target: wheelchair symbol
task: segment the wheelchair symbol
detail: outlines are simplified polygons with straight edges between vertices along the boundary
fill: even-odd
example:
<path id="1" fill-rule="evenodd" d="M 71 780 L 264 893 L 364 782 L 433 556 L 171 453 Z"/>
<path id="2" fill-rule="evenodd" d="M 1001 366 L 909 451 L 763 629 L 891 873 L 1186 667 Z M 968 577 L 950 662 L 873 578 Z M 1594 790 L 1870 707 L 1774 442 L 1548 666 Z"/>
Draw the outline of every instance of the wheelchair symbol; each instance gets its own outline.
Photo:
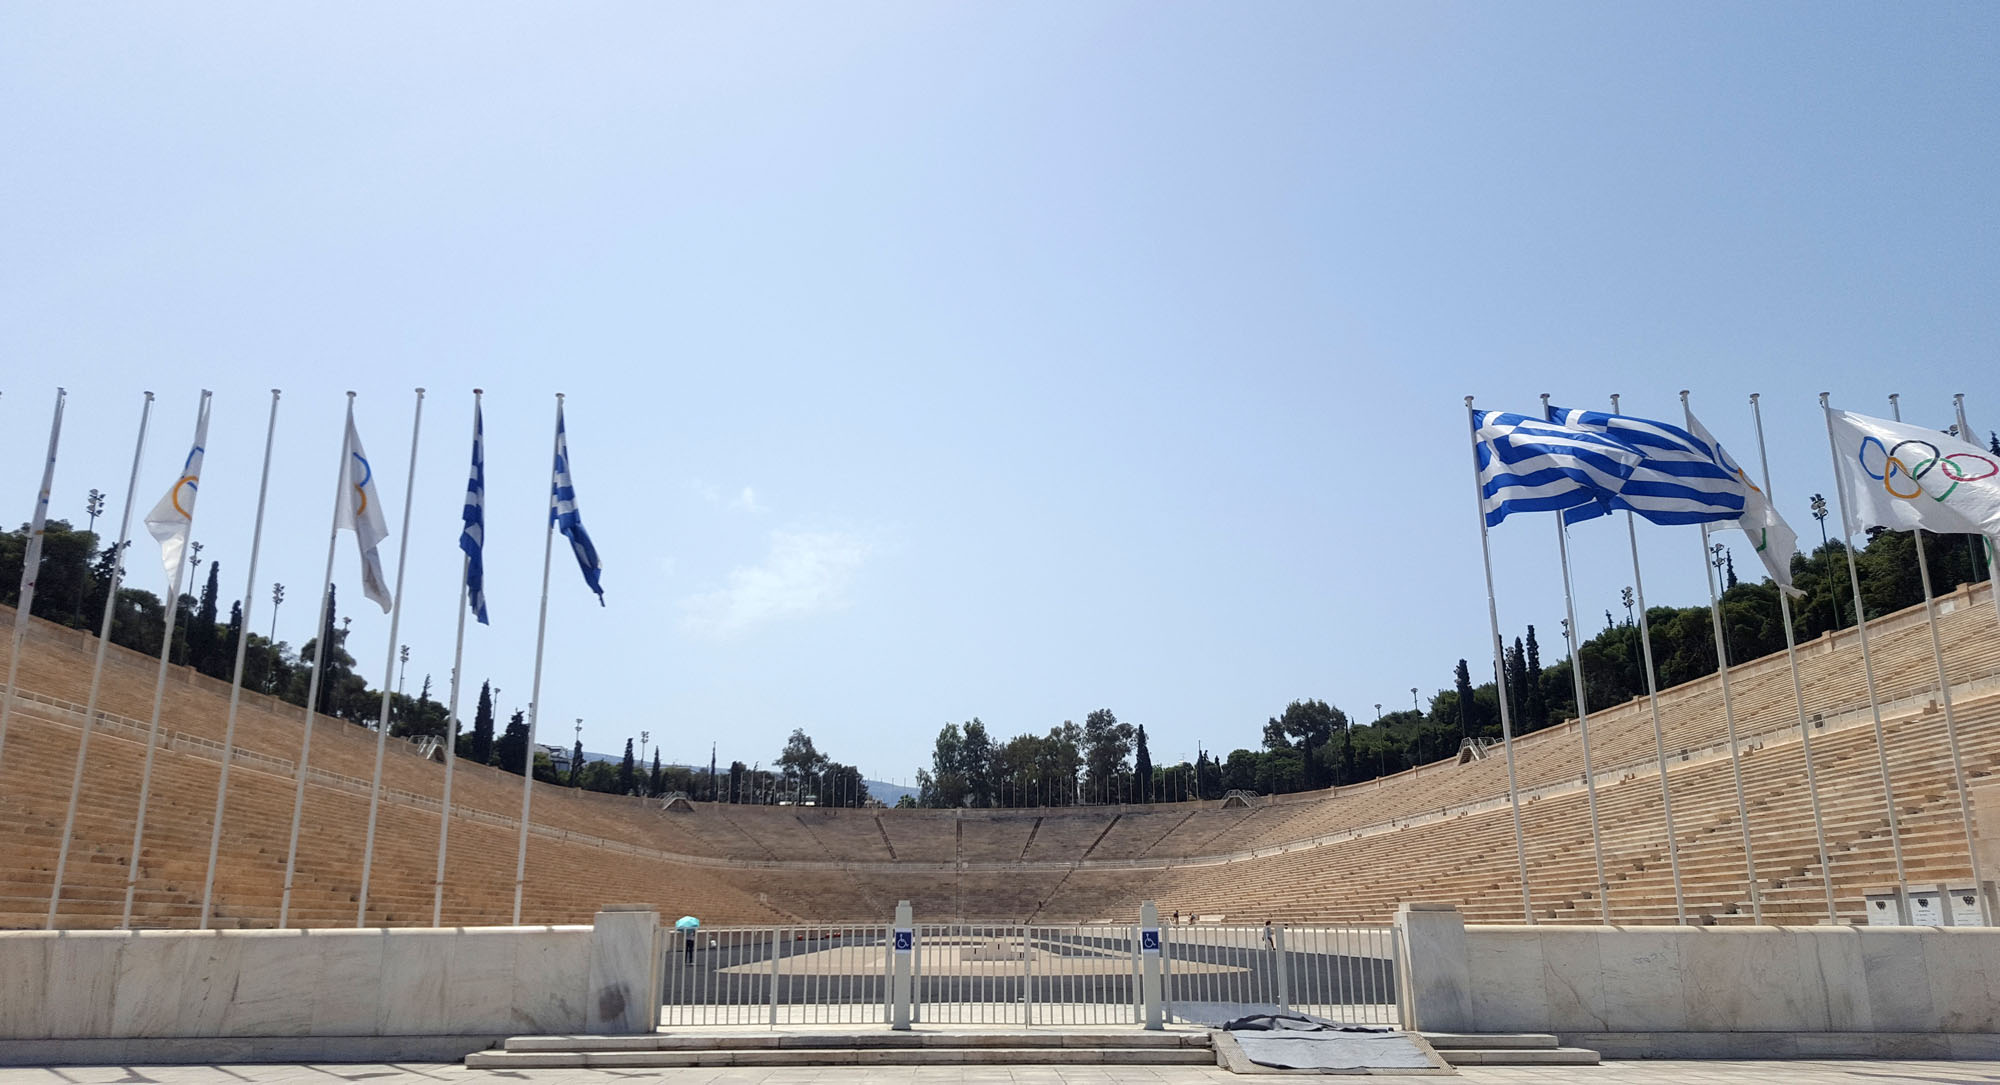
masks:
<path id="1" fill-rule="evenodd" d="M 1161 948 L 1160 932 L 1156 929 L 1142 930 L 1142 952 L 1158 953 Z"/>
<path id="2" fill-rule="evenodd" d="M 913 932 L 909 930 L 895 930 L 894 935 L 894 949 L 898 952 L 911 952 L 913 948 Z"/>

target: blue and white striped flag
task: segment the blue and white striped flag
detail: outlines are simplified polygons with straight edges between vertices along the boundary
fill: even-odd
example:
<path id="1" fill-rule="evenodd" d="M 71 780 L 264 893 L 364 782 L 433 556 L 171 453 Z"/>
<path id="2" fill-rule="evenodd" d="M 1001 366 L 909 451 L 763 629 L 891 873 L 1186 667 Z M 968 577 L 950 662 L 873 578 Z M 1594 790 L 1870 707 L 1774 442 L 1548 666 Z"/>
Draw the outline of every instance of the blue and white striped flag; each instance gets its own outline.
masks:
<path id="1" fill-rule="evenodd" d="M 598 595 L 601 607 L 604 603 L 600 581 L 601 563 L 595 547 L 581 522 L 570 472 L 562 407 L 559 402 L 555 455 L 553 473 L 551 518 L 570 542 L 587 585 Z"/>
<path id="2" fill-rule="evenodd" d="M 484 488 L 483 445 L 483 420 L 481 406 L 475 401 L 475 427 L 471 458 L 471 465 L 463 511 L 464 527 L 458 544 L 466 556 L 465 583 L 471 608 L 480 624 L 489 624 L 487 604 L 483 589 L 483 548 L 484 534 L 483 511 Z"/>
<path id="3" fill-rule="evenodd" d="M 1605 436 L 1517 414 L 1474 410 L 1472 416 L 1482 511 L 1490 528 L 1516 512 L 1564 511 L 1566 519 L 1576 520 L 1604 514 L 1641 457 L 1627 446 Z"/>
<path id="4" fill-rule="evenodd" d="M 1677 525 L 1738 521 L 1744 514 L 1744 481 L 1722 466 L 1711 446 L 1680 427 L 1658 421 L 1611 413 L 1548 407 L 1549 420 L 1574 429 L 1601 434 L 1630 448 L 1639 458 L 1610 505 L 1629 510 L 1656 524 Z M 1572 522 L 1588 517 L 1565 517 Z"/>

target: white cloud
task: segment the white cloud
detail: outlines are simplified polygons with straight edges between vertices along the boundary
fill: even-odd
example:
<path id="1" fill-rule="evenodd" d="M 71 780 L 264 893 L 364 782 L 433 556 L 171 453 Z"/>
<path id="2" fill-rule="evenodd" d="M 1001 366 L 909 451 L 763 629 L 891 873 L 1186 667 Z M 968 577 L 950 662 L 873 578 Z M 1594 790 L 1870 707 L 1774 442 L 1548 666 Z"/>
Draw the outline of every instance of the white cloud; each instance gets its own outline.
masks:
<path id="1" fill-rule="evenodd" d="M 715 639 L 731 638 L 772 622 L 798 618 L 847 605 L 847 590 L 871 549 L 866 540 L 849 533 L 772 531 L 769 551 L 761 564 L 733 569 L 724 588 L 683 599 L 681 627 L 690 633 Z"/>
<path id="2" fill-rule="evenodd" d="M 753 487 L 745 486 L 737 497 L 731 502 L 730 507 L 753 513 L 760 513 L 766 511 L 766 507 L 758 503 Z"/>

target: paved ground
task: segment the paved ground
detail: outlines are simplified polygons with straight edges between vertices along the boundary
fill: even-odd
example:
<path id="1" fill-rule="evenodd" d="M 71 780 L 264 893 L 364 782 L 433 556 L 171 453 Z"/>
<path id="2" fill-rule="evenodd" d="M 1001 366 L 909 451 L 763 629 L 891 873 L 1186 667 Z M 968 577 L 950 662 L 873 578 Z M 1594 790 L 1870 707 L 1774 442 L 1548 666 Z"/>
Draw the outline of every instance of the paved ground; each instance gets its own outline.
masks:
<path id="1" fill-rule="evenodd" d="M 512 1082 L 527 1085 L 617 1085 L 637 1081 L 660 1081 L 676 1085 L 856 1085 L 884 1081 L 897 1085 L 1188 1085 L 1251 1080 L 1206 1067 L 929 1067 L 736 1069 L 471 1071 L 458 1064 L 332 1065 L 0 1068 L 0 1085 L 195 1085 L 334 1085 L 354 1081 L 373 1085 L 453 1085 L 457 1083 Z M 1637 1083 L 1641 1085 L 1753 1085 L 1770 1082 L 1808 1085 L 2000 1085 L 2000 1062 L 1858 1061 L 1710 1061 L 1610 1062 L 1590 1068 L 1467 1068 L 1456 1078 L 1381 1076 L 1363 1079 L 1374 1085 L 1436 1085 L 1453 1079 L 1472 1085 L 1542 1085 L 1546 1083 Z"/>

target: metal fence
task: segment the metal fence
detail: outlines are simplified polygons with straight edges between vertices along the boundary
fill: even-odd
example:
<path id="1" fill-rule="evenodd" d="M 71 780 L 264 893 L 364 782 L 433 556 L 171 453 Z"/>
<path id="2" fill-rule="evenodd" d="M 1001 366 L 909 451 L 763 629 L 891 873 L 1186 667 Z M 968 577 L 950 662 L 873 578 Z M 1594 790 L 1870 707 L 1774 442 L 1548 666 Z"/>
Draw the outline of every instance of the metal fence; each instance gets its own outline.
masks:
<path id="1" fill-rule="evenodd" d="M 887 1024 L 890 958 L 887 926 L 810 925 L 804 926 L 703 928 L 692 931 L 667 929 L 660 934 L 663 958 L 661 1026 L 844 1024 Z"/>
<path id="2" fill-rule="evenodd" d="M 1136 1024 L 1140 1018 L 1136 927 L 1103 925 L 1034 926 L 918 925 L 913 960 L 913 1020 L 937 1024 L 1011 1025 L 1079 1025 Z"/>
<path id="3" fill-rule="evenodd" d="M 911 955 L 911 1020 L 932 1025 L 1035 1026 L 1133 1026 L 1142 1023 L 1142 962 L 1137 925 L 918 925 Z M 662 1027 L 887 1024 L 891 1021 L 894 958 L 890 926 L 801 925 L 662 931 Z M 1390 926 L 1242 926 L 1180 925 L 1162 929 L 1163 1000 L 1168 1019 L 1196 1023 L 1262 1006 L 1291 1009 L 1354 1024 L 1397 1025 L 1396 937 Z"/>
<path id="4" fill-rule="evenodd" d="M 1170 1020 L 1204 1020 L 1216 1014 L 1210 1006 L 1265 1006 L 1311 1014 L 1348 1023 L 1395 1027 L 1400 1022 L 1396 993 L 1397 941 L 1393 927 L 1385 925 L 1312 926 L 1240 926 L 1180 925 L 1162 929 L 1163 997 Z"/>

